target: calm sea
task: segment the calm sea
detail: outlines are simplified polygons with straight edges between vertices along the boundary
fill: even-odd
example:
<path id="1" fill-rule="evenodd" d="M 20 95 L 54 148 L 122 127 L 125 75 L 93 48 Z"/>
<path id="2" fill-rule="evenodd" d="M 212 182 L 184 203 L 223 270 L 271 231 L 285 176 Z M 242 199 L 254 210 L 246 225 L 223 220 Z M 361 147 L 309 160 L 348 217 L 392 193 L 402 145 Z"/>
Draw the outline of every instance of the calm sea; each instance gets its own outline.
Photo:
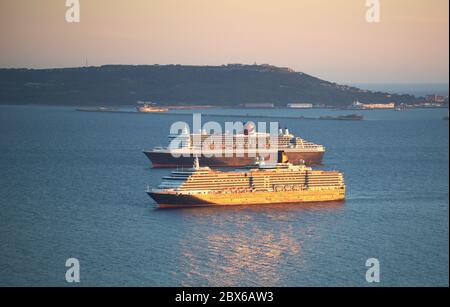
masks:
<path id="1" fill-rule="evenodd" d="M 305 205 L 159 210 L 144 192 L 146 185 L 156 185 L 170 170 L 153 170 L 141 150 L 165 144 L 170 124 L 176 120 L 191 121 L 188 116 L 114 114 L 77 112 L 74 108 L 9 106 L 1 106 L 0 115 L 0 285 L 65 285 L 66 259 L 76 257 L 81 263 L 81 285 L 180 286 L 367 286 L 365 261 L 369 258 L 378 258 L 381 268 L 381 286 L 449 285 L 449 125 L 442 118 L 448 115 L 448 109 L 363 112 L 368 120 L 359 122 L 280 119 L 280 125 L 305 138 L 327 146 L 324 168 L 343 170 L 348 188 L 348 199 L 344 204 L 324 205 Z M 295 114 L 309 116 L 340 112 L 313 110 L 234 110 L 205 110 L 209 113 L 287 116 Z M 213 119 L 224 121 L 226 117 Z"/>

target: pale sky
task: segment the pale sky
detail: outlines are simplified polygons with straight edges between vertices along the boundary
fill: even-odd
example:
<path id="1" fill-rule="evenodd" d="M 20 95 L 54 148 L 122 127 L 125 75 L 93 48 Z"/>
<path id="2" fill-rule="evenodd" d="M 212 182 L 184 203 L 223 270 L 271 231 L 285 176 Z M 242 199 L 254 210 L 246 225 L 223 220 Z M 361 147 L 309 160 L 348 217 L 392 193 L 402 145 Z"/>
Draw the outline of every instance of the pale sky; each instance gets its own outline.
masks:
<path id="1" fill-rule="evenodd" d="M 90 65 L 117 64 L 172 64 L 217 65 L 232 63 L 266 63 L 279 66 L 286 66 L 330 81 L 341 82 L 398 82 L 447 83 L 449 71 L 449 0 L 381 0 L 381 19 L 379 23 L 367 23 L 366 18 L 366 0 L 80 0 L 80 23 L 68 23 L 65 19 L 66 9 L 65 0 L 0 0 L 0 67 L 18 67 L 41 68 L 83 66 L 87 57 Z"/>

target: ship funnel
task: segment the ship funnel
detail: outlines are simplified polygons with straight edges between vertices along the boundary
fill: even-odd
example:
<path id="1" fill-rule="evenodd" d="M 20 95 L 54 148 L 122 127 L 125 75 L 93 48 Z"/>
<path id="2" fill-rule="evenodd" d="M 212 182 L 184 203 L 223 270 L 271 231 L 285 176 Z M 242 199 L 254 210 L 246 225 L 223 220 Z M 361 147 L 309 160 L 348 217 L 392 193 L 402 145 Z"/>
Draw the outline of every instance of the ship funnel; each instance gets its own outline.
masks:
<path id="1" fill-rule="evenodd" d="M 290 133 L 288 128 L 286 127 L 284 131 L 285 136 L 286 135 L 289 135 Z"/>
<path id="2" fill-rule="evenodd" d="M 278 154 L 278 163 L 288 163 L 289 161 L 287 156 L 285 152 L 283 151 L 279 151 Z"/>
<path id="3" fill-rule="evenodd" d="M 283 131 L 280 127 L 279 131 L 279 135 L 282 135 L 283 133 Z"/>
<path id="4" fill-rule="evenodd" d="M 255 128 L 255 124 L 252 122 L 246 122 L 244 126 L 244 135 L 251 135 L 255 134 L 256 130 Z"/>

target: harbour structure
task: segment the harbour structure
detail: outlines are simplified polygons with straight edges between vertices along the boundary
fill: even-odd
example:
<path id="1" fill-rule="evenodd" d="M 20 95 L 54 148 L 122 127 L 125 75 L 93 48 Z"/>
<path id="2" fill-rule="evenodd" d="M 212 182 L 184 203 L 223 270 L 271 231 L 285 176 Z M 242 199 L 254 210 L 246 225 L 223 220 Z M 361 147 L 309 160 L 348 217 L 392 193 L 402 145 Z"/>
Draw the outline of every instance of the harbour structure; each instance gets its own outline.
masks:
<path id="1" fill-rule="evenodd" d="M 394 109 L 396 105 L 394 102 L 388 103 L 362 103 L 358 101 L 356 101 L 351 105 L 351 109 L 369 110 L 380 109 Z"/>
<path id="2" fill-rule="evenodd" d="M 309 109 L 314 107 L 315 106 L 311 103 L 290 103 L 286 105 L 288 108 L 301 109 Z"/>
<path id="3" fill-rule="evenodd" d="M 262 102 L 260 103 L 246 103 L 242 105 L 245 108 L 274 108 L 275 106 L 275 104 L 273 103 L 266 103 Z"/>

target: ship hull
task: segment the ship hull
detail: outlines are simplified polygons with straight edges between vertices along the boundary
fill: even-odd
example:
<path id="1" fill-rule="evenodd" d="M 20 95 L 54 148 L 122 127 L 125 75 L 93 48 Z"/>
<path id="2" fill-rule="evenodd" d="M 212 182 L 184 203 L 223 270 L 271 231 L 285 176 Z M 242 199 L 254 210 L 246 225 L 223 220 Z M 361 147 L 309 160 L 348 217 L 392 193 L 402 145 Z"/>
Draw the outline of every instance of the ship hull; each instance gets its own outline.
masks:
<path id="1" fill-rule="evenodd" d="M 310 190 L 283 192 L 251 192 L 236 194 L 219 193 L 215 194 L 182 194 L 162 193 L 148 192 L 149 196 L 162 208 L 173 207 L 215 206 L 220 205 L 224 206 L 241 205 L 283 204 L 325 202 L 343 201 L 345 198 L 345 188 Z"/>
<path id="2" fill-rule="evenodd" d="M 186 156 L 174 157 L 170 152 L 148 151 L 144 151 L 144 153 L 152 163 L 153 168 L 189 167 L 192 166 L 195 158 L 193 154 L 190 154 Z M 204 156 L 199 156 L 200 164 L 204 166 L 221 167 L 235 167 L 246 166 L 254 164 L 255 158 L 256 157 L 245 154 L 242 158 L 235 155 L 228 157 L 224 155 L 208 157 Z M 324 153 L 323 151 L 306 152 L 302 151 L 286 151 L 287 157 L 290 163 L 296 164 L 300 164 L 304 161 L 306 165 L 321 165 Z"/>

